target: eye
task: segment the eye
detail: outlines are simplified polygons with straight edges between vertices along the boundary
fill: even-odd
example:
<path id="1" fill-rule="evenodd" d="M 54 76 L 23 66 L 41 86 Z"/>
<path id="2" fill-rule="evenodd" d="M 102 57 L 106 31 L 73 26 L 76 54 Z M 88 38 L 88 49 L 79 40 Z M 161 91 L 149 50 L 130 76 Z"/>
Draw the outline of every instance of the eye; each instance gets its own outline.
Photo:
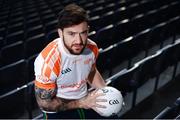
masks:
<path id="1" fill-rule="evenodd" d="M 79 34 L 83 35 L 87 35 L 88 33 L 88 31 L 84 31 Z"/>
<path id="2" fill-rule="evenodd" d="M 68 35 L 73 36 L 76 34 L 73 32 L 68 32 Z"/>

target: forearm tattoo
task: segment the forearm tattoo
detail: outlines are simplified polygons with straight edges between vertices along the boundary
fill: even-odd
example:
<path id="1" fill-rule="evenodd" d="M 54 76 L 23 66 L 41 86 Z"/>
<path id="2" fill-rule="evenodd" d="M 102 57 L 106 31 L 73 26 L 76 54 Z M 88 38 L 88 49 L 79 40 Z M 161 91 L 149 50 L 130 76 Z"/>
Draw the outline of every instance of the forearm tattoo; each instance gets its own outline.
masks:
<path id="1" fill-rule="evenodd" d="M 38 102 L 42 109 L 49 111 L 63 111 L 74 108 L 76 104 L 76 103 L 72 101 L 74 100 L 68 100 L 61 98 L 57 98 L 56 95 L 57 89 L 48 89 L 50 90 L 39 88 L 35 86 L 35 94 Z"/>
<path id="2" fill-rule="evenodd" d="M 68 109 L 69 107 L 68 106 L 68 102 L 70 101 L 63 99 L 61 99 L 61 104 L 59 108 L 58 107 L 58 111 L 64 111 Z"/>
<path id="3" fill-rule="evenodd" d="M 35 86 L 35 90 L 36 96 L 37 96 L 42 99 L 51 99 L 55 96 L 56 92 L 56 89 L 48 89 L 48 90 L 36 87 Z"/>

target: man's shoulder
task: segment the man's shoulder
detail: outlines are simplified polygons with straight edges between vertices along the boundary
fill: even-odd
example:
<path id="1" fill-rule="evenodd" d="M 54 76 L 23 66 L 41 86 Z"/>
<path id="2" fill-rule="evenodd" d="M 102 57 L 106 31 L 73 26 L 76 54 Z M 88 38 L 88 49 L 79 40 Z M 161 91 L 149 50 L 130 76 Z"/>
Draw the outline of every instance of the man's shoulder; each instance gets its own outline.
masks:
<path id="1" fill-rule="evenodd" d="M 90 39 L 88 39 L 87 42 L 87 47 L 91 46 L 97 48 L 98 48 L 97 44 L 93 41 Z"/>
<path id="2" fill-rule="evenodd" d="M 93 41 L 89 39 L 88 38 L 87 44 L 87 48 L 91 49 L 95 55 L 96 56 L 97 56 L 99 52 L 98 53 L 99 50 L 97 44 Z"/>
<path id="3" fill-rule="evenodd" d="M 56 53 L 54 52 L 57 48 L 58 50 L 58 42 L 59 38 L 58 38 L 54 40 L 49 43 L 40 53 L 43 58 L 47 57 L 48 56 L 50 55 L 48 54 L 52 54 Z"/>

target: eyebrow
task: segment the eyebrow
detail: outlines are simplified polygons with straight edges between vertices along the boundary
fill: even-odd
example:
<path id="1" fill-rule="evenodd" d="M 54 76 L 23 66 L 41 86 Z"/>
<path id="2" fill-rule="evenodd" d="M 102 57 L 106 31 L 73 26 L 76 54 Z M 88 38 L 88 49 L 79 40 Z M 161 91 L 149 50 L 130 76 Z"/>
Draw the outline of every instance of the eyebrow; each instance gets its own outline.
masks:
<path id="1" fill-rule="evenodd" d="M 67 33 L 72 33 L 76 34 L 80 32 L 67 31 Z M 89 31 L 87 30 L 89 29 L 85 30 L 79 33 L 83 33 Z"/>

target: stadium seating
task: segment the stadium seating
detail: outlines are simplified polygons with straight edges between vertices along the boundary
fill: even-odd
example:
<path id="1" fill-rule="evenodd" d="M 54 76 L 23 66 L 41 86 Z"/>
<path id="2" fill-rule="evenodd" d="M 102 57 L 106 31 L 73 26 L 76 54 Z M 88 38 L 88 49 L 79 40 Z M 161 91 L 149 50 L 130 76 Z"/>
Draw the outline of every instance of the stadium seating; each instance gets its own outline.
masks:
<path id="1" fill-rule="evenodd" d="M 180 98 L 177 98 L 175 102 L 174 102 L 172 106 L 168 106 L 164 109 L 154 118 L 155 120 L 158 119 L 179 119 L 180 113 L 179 115 L 180 109 Z"/>
<path id="2" fill-rule="evenodd" d="M 115 44 L 116 43 L 114 39 L 115 39 L 114 36 L 114 29 L 115 29 L 113 25 L 111 24 L 102 28 L 96 32 L 96 36 L 95 36 L 94 40 L 97 44 L 99 47 L 100 48 L 106 48 L 110 46 L 111 45 Z"/>
<path id="3" fill-rule="evenodd" d="M 36 58 L 38 54 L 36 54 L 32 56 L 27 59 L 28 75 L 28 82 L 30 82 L 34 80 L 35 80 L 34 69 L 34 64 L 35 58 Z"/>
<path id="4" fill-rule="evenodd" d="M 0 37 L 0 51 L 2 47 L 3 47 L 4 43 L 3 37 Z"/>
<path id="5" fill-rule="evenodd" d="M 35 26 L 32 25 L 31 27 L 27 28 L 26 33 L 26 38 L 29 38 L 35 36 L 39 34 L 44 33 L 44 28 L 42 24 Z"/>
<path id="6" fill-rule="evenodd" d="M 27 79 L 27 67 L 26 60 L 22 59 L 23 60 L 20 60 L 11 64 L 4 66 L 0 68 L 0 78 L 1 76 L 0 84 L 1 90 L 0 94 L 3 94 L 23 85 L 28 82 Z"/>
<path id="7" fill-rule="evenodd" d="M 24 41 L 24 38 L 25 34 L 23 30 L 18 30 L 20 31 L 16 31 L 12 33 L 10 33 L 6 36 L 5 43 L 7 45 L 20 41 Z"/>
<path id="8" fill-rule="evenodd" d="M 98 70 L 102 73 L 107 73 L 108 75 L 109 78 L 112 74 L 112 66 L 111 65 L 112 61 L 112 57 L 111 59 L 112 55 L 113 51 L 114 51 L 114 47 L 112 46 L 109 47 L 101 51 L 100 52 L 99 57 L 98 55 L 97 66 Z M 102 60 L 103 62 L 105 64 L 102 64 Z"/>
<path id="9" fill-rule="evenodd" d="M 7 65 L 17 61 L 21 59 L 24 59 L 25 58 L 24 45 L 23 41 L 20 41 L 9 45 L 7 45 L 4 47 L 2 47 L 1 52 L 1 58 L 0 56 L 1 62 L 1 66 Z"/>
<path id="10" fill-rule="evenodd" d="M 14 94 L 9 94 L 5 97 L 1 96 L 0 103 L 1 108 L 0 111 L 1 113 L 0 118 L 18 118 L 25 114 L 25 118 L 33 118 L 33 112 L 37 110 L 38 108 L 34 95 L 33 81 L 34 79 L 34 68 L 33 64 L 36 57 L 41 50 L 51 41 L 58 37 L 59 37 L 56 27 L 58 14 L 63 7 L 68 4 L 74 2 L 80 5 L 86 9 L 90 16 L 90 29 L 89 38 L 96 42 L 101 50 L 97 62 L 97 66 L 105 79 L 110 77 L 112 80 L 111 85 L 121 90 L 126 101 L 131 93 L 130 101 L 125 109 L 129 110 L 137 105 L 153 92 L 154 92 L 169 81 L 161 81 L 162 74 L 166 74 L 166 69 L 172 73 L 168 73 L 170 80 L 174 80 L 177 74 L 180 56 L 179 51 L 179 44 L 178 40 L 180 33 L 180 18 L 179 14 L 180 10 L 180 2 L 177 0 L 98 0 L 60 0 L 38 0 L 34 1 L 28 0 L 0 0 L 0 77 L 1 95 L 4 95 L 15 90 Z M 146 86 L 149 80 L 153 86 L 148 92 L 141 91 L 141 87 Z M 22 89 L 16 90 L 17 87 L 23 86 L 24 84 L 26 87 Z M 167 107 L 167 111 L 172 110 L 171 107 Z M 172 117 L 180 118 L 177 114 Z M 140 93 L 144 95 L 144 97 L 139 97 Z M 11 108 L 18 108 L 16 112 Z M 18 102 L 14 104 L 13 100 Z"/>
<path id="11" fill-rule="evenodd" d="M 0 118 L 6 119 L 21 118 L 19 117 L 24 115 L 23 114 L 27 113 L 27 104 L 25 94 L 25 89 L 19 89 L 21 90 L 16 91 L 18 90 L 14 90 L 17 92 L 12 91 L 12 93 L 8 95 L 4 96 L 0 96 L 0 106 L 1 106 L 0 110 L 1 114 L 0 113 Z"/>
<path id="12" fill-rule="evenodd" d="M 40 33 L 42 34 L 39 34 L 35 36 L 29 38 L 25 41 L 25 45 L 26 57 L 27 58 L 36 54 L 40 52 L 49 42 L 46 38 L 45 34 L 44 33 Z"/>

